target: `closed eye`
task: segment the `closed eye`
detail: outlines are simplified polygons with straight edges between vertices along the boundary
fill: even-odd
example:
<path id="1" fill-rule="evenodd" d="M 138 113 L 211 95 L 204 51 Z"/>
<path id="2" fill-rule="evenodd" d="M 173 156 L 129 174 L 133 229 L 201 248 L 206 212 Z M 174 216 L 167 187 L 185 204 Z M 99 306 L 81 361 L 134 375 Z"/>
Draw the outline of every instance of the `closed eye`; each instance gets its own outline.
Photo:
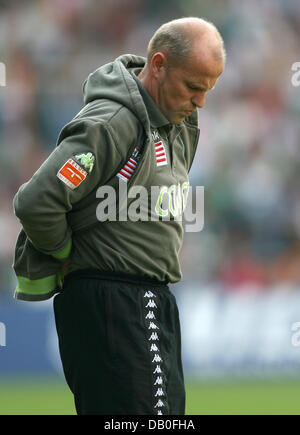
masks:
<path id="1" fill-rule="evenodd" d="M 204 91 L 204 90 L 195 85 L 189 84 L 187 85 L 189 89 L 193 90 L 197 90 Z"/>
<path id="2" fill-rule="evenodd" d="M 213 89 L 214 89 L 214 85 L 213 87 L 209 89 L 210 88 L 205 88 L 194 84 L 188 83 L 187 82 L 187 86 L 190 90 L 194 90 L 202 92 L 207 92 Z"/>

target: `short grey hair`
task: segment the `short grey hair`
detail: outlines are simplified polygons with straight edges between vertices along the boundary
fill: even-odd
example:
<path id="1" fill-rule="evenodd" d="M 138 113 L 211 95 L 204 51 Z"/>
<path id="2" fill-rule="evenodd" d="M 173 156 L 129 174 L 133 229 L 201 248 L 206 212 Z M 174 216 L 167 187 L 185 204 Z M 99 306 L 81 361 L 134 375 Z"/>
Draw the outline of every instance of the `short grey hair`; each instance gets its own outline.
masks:
<path id="1" fill-rule="evenodd" d="M 149 65 L 154 54 L 161 51 L 165 53 L 170 65 L 175 65 L 184 58 L 186 58 L 190 55 L 193 46 L 192 42 L 193 38 L 180 23 L 182 23 L 186 18 L 181 19 L 176 19 L 162 25 L 154 34 L 148 44 L 147 57 L 147 63 Z M 193 20 L 205 22 L 215 30 L 216 36 L 220 43 L 222 60 L 226 60 L 226 54 L 223 39 L 215 25 L 209 21 L 200 18 L 188 17 Z M 220 58 L 220 54 L 216 52 L 216 57 Z"/>
<path id="2" fill-rule="evenodd" d="M 190 53 L 191 49 L 190 45 L 190 37 L 176 27 L 168 25 L 169 23 L 162 26 L 155 32 L 148 45 L 147 57 L 147 61 L 149 64 L 154 54 L 160 51 L 165 52 L 170 62 L 175 61 L 179 59 L 179 57 L 187 57 Z"/>

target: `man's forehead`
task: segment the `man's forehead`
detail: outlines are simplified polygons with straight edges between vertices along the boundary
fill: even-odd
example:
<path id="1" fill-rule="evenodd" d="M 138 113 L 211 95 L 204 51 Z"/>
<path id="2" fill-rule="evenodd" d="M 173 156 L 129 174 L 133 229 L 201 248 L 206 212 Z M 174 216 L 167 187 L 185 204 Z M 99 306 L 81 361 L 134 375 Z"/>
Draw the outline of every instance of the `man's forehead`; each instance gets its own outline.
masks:
<path id="1" fill-rule="evenodd" d="M 201 77 L 215 78 L 220 76 L 224 69 L 224 63 L 221 61 L 216 61 L 211 59 L 198 57 L 196 58 L 192 58 L 188 59 L 179 66 L 181 72 L 187 76 L 191 79 L 195 79 L 196 80 Z"/>
<path id="2" fill-rule="evenodd" d="M 224 69 L 224 63 L 222 59 L 216 60 L 211 57 L 207 56 L 201 56 L 201 53 L 196 55 L 191 55 L 187 61 L 182 66 L 184 73 L 188 75 L 192 79 L 196 80 L 205 77 L 214 79 L 219 77 L 222 73 Z"/>
<path id="3" fill-rule="evenodd" d="M 219 70 L 224 68 L 225 59 L 225 55 L 223 47 L 220 41 L 214 36 L 210 36 L 197 41 L 198 40 L 191 41 L 191 46 L 189 55 L 187 57 L 187 63 L 190 63 L 194 68 L 201 69 L 212 69 Z"/>

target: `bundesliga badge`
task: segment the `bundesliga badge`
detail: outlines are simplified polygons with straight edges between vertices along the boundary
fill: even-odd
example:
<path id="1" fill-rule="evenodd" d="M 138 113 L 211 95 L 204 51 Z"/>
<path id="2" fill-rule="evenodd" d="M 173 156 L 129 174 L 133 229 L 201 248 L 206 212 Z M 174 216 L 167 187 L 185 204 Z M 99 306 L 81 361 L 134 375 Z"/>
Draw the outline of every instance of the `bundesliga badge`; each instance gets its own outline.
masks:
<path id="1" fill-rule="evenodd" d="M 70 188 L 73 190 L 79 186 L 84 180 L 88 174 L 85 170 L 80 167 L 74 160 L 70 158 L 61 168 L 57 173 L 57 177 L 62 181 Z"/>

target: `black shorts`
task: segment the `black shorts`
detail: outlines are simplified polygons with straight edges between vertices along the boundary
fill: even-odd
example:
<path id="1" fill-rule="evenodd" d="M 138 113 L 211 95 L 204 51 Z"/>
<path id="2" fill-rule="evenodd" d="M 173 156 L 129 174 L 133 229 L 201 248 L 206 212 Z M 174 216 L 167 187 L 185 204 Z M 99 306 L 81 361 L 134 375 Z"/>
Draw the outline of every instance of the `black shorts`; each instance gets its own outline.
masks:
<path id="1" fill-rule="evenodd" d="M 89 276 L 75 274 L 66 278 L 63 291 L 54 297 L 54 306 L 56 325 L 59 341 L 59 348 L 66 381 L 74 395 L 77 414 L 136 415 L 183 415 L 185 411 L 185 392 L 181 356 L 181 343 L 178 311 L 175 298 L 167 286 L 158 283 L 138 281 L 125 278 Z"/>

